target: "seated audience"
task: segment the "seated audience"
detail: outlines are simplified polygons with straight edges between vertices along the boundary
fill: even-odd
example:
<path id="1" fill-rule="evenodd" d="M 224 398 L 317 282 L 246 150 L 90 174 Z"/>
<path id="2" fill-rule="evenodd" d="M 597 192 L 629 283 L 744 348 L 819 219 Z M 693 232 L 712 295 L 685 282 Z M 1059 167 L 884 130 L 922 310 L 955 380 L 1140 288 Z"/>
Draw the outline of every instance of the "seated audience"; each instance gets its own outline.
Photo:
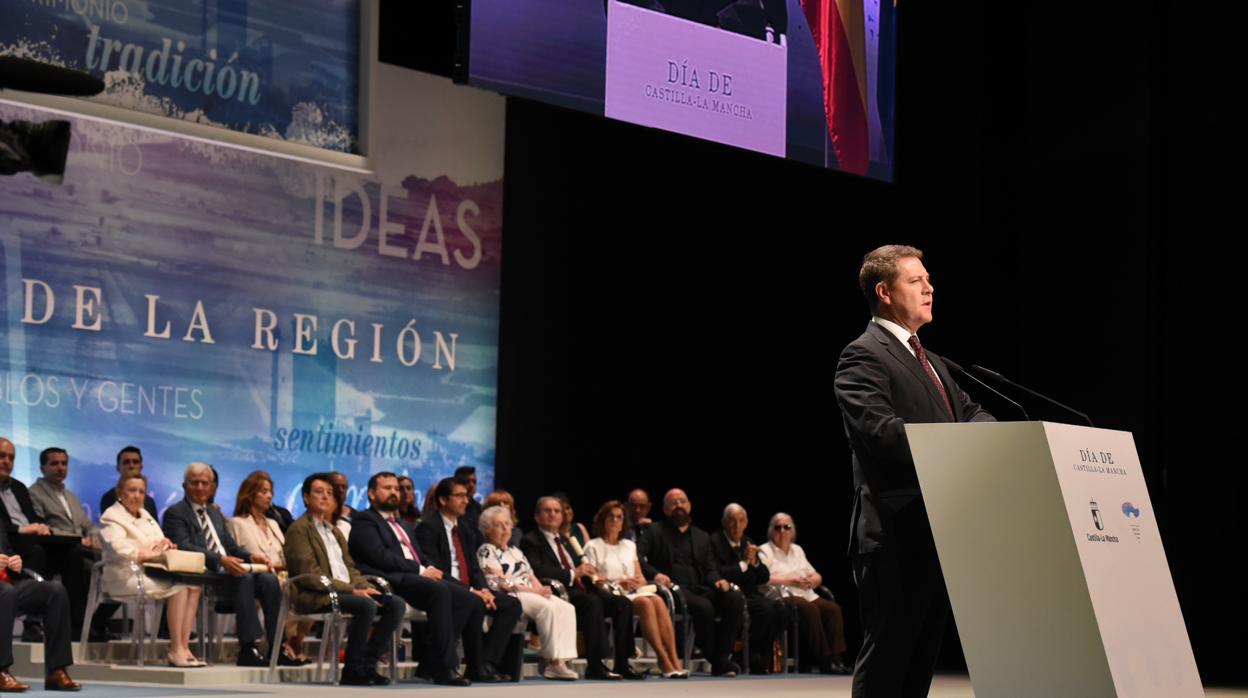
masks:
<path id="1" fill-rule="evenodd" d="M 116 503 L 103 512 L 100 521 L 104 566 L 101 583 L 106 594 L 113 598 L 139 595 L 139 578 L 130 565 L 160 560 L 165 552 L 178 547 L 165 536 L 159 525 L 143 505 L 147 490 L 146 476 L 133 471 L 128 475 L 123 475 L 117 485 Z M 198 608 L 200 588 L 175 583 L 146 573 L 143 580 L 143 591 L 147 598 L 165 599 L 170 637 L 168 660 L 171 667 L 198 667 L 207 665 L 194 657 L 189 648 L 189 639 Z"/>
<path id="2" fill-rule="evenodd" d="M 419 628 L 414 628 L 414 654 L 421 653 L 418 674 L 432 679 L 439 685 L 468 686 L 470 681 L 458 673 L 460 662 L 456 652 L 456 643 L 469 625 L 474 628 L 466 643 L 479 642 L 485 608 L 467 587 L 447 579 L 417 545 L 415 530 L 398 516 L 401 496 L 397 478 L 393 473 L 381 472 L 373 475 L 368 482 L 369 509 L 355 512 L 348 548 L 362 573 L 385 578 L 391 586 L 391 590 L 412 606 L 425 612 L 429 621 L 422 636 Z M 426 639 L 422 652 L 416 639 Z"/>
<path id="3" fill-rule="evenodd" d="M 681 588 L 680 598 L 687 604 L 694 626 L 694 642 L 711 662 L 713 676 L 736 676 L 740 669 L 731 659 L 731 653 L 744 621 L 745 603 L 743 594 L 733 590 L 729 581 L 722 578 L 714 561 L 709 534 L 691 523 L 691 503 L 683 489 L 668 490 L 663 500 L 664 520 L 651 525 L 643 537 L 638 549 L 646 576 L 667 587 L 677 583 Z"/>
<path id="4" fill-rule="evenodd" d="M 478 520 L 479 527 L 486 540 L 478 549 L 477 558 L 491 589 L 497 593 L 509 594 L 518 598 L 523 608 L 524 614 L 536 623 L 542 642 L 540 656 L 544 662 L 543 677 L 555 680 L 576 680 L 578 675 L 566 665 L 566 661 L 576 657 L 576 624 L 575 609 L 570 603 L 552 595 L 552 590 L 535 578 L 524 554 L 510 543 L 512 530 L 511 513 L 505 506 L 495 505 L 483 510 Z"/>
<path id="5" fill-rule="evenodd" d="M 770 574 L 767 566 L 760 561 L 757 546 L 744 534 L 749 525 L 746 510 L 738 504 L 733 503 L 725 507 L 721 520 L 722 530 L 712 535 L 712 549 L 721 577 L 738 586 L 744 594 L 750 621 L 749 633 L 750 667 L 752 673 L 763 674 L 770 672 L 773 646 L 791 620 L 791 609 L 778 601 L 767 598 L 760 587 L 768 582 Z"/>
<path id="6" fill-rule="evenodd" d="M 318 579 L 328 579 L 337 593 L 340 611 L 349 615 L 348 637 L 340 680 L 341 685 L 389 685 L 390 679 L 376 672 L 378 659 L 389 647 L 406 611 L 403 600 L 395 596 L 384 595 L 361 574 L 348 551 L 347 541 L 332 521 L 340 511 L 331 477 L 328 473 L 316 473 L 305 478 L 302 488 L 306 512 L 290 526 L 286 535 L 285 555 L 292 578 L 315 575 L 298 581 L 294 602 L 295 610 L 300 613 L 326 612 L 332 609 L 331 596 Z"/>
<path id="7" fill-rule="evenodd" d="M 444 577 L 464 586 L 477 597 L 485 612 L 494 618 L 490 629 L 482 638 L 480 624 L 467 624 L 464 636 L 464 649 L 470 680 L 487 682 L 509 680 L 509 676 L 500 672 L 504 655 L 514 630 L 523 612 L 519 600 L 505 594 L 495 594 L 489 590 L 485 576 L 478 564 L 475 552 L 479 546 L 476 532 L 459 523 L 468 506 L 467 487 L 453 478 L 443 478 L 433 490 L 438 509 L 423 519 L 416 532 L 420 548 Z"/>
<path id="8" fill-rule="evenodd" d="M 243 481 L 236 496 L 234 516 L 228 521 L 228 529 L 240 548 L 253 558 L 258 555 L 268 560 L 269 569 L 280 576 L 286 572 L 284 549 L 285 538 L 278 521 L 265 515 L 270 511 L 273 497 L 273 482 L 265 471 L 253 471 Z M 279 664 L 287 666 L 299 666 L 307 663 L 307 658 L 300 650 L 311 623 L 295 621 L 287 624 L 284 633 L 284 643 L 278 658 Z"/>
<path id="9" fill-rule="evenodd" d="M 570 549 L 566 538 L 560 533 L 564 519 L 564 505 L 556 496 L 544 496 L 538 500 L 535 515 L 539 530 L 531 531 L 522 537 L 521 548 L 538 579 L 545 585 L 555 581 L 565 586 L 571 604 L 575 607 L 577 625 L 584 635 L 587 665 L 586 678 L 604 680 L 641 679 L 645 676 L 633 670 L 629 664 L 635 647 L 633 640 L 633 605 L 627 598 L 613 594 L 594 583 L 598 570 Z M 608 670 L 604 662 L 608 652 L 608 640 L 604 618 L 612 617 L 614 636 L 614 670 Z"/>
<path id="10" fill-rule="evenodd" d="M 98 529 L 87 516 L 79 497 L 65 485 L 69 472 L 69 456 L 65 450 L 57 447 L 49 447 L 40 452 L 40 467 L 42 475 L 29 489 L 30 498 L 36 515 L 48 526 L 53 535 L 78 538 L 78 545 L 60 545 L 48 550 L 48 572 L 54 575 L 59 573 L 69 595 L 71 623 L 75 637 L 81 632 L 89 584 L 90 568 L 100 556 Z M 114 604 L 106 604 L 97 609 L 90 634 L 93 639 L 110 640 L 106 630 L 107 619 L 117 610 Z"/>
<path id="11" fill-rule="evenodd" d="M 849 673 L 844 656 L 846 649 L 842 611 L 835 601 L 821 597 L 814 590 L 822 584 L 822 577 L 808 561 L 802 548 L 794 542 L 796 533 L 792 517 L 780 511 L 771 518 L 769 529 L 770 541 L 759 548 L 759 559 L 770 571 L 768 595 L 794 607 L 799 615 L 799 631 L 802 644 L 801 658 L 808 659 L 824 673 Z"/>
<path id="12" fill-rule="evenodd" d="M 179 549 L 204 553 L 206 566 L 209 571 L 226 573 L 227 577 L 217 585 L 222 598 L 233 598 L 239 646 L 238 666 L 269 666 L 267 654 L 259 649 L 258 644 L 262 637 L 267 640 L 269 651 L 277 651 L 278 630 L 276 626 L 281 600 L 281 590 L 276 576 L 270 572 L 253 573 L 244 563 L 250 562 L 269 566 L 273 561 L 262 552 L 250 553 L 237 543 L 230 531 L 220 510 L 210 502 L 214 488 L 211 468 L 206 463 L 192 463 L 185 469 L 183 485 L 186 497 L 166 510 L 162 527 L 166 535 Z M 257 612 L 256 602 L 260 603 L 265 620 L 263 629 Z"/>
<path id="13" fill-rule="evenodd" d="M 673 679 L 688 678 L 689 673 L 680 668 L 680 656 L 676 646 L 674 626 L 666 602 L 652 591 L 639 591 L 645 584 L 635 542 L 622 537 L 625 527 L 625 507 L 619 500 L 612 500 L 603 505 L 594 517 L 593 524 L 597 537 L 590 540 L 585 549 L 587 561 L 597 569 L 602 580 L 617 585 L 632 602 L 644 636 L 654 649 L 664 677 Z"/>

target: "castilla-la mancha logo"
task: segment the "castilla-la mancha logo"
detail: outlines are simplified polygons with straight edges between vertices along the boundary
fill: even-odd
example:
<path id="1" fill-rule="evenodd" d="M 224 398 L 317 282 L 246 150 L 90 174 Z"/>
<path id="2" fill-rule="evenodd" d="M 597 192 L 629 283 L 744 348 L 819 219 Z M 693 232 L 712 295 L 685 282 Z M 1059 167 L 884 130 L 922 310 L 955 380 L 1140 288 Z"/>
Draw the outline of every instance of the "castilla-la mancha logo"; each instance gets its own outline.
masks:
<path id="1" fill-rule="evenodd" d="M 1104 531 L 1104 526 L 1100 512 L 1099 506 L 1095 500 L 1090 500 L 1090 510 L 1094 525 L 1098 531 Z"/>

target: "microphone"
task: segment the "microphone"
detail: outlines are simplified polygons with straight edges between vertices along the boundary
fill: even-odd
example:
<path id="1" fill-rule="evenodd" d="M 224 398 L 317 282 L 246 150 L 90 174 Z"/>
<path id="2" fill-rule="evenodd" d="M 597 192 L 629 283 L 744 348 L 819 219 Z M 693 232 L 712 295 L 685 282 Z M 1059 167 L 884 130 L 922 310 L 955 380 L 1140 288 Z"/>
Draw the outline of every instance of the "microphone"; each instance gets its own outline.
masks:
<path id="1" fill-rule="evenodd" d="M 105 87 L 103 80 L 86 73 L 66 68 L 51 65 L 38 61 L 10 56 L 0 56 L 0 90 L 11 89 L 37 93 L 74 96 L 91 96 L 102 92 Z"/>
<path id="2" fill-rule="evenodd" d="M 977 377 L 967 372 L 956 362 L 950 359 L 946 356 L 941 356 L 941 358 L 947 366 L 959 374 L 968 378 L 992 393 L 996 395 L 1014 407 L 1022 414 L 1025 421 L 1030 421 L 1030 417 L 1023 407 L 1018 403 L 997 390 L 993 388 Z"/>
<path id="3" fill-rule="evenodd" d="M 971 370 L 976 371 L 986 376 L 1023 391 L 1033 396 L 1041 399 L 1061 409 L 1078 416 L 1091 427 L 1095 426 L 1088 415 L 1027 387 L 1019 384 L 1006 378 L 999 373 L 978 365 L 972 365 Z"/>

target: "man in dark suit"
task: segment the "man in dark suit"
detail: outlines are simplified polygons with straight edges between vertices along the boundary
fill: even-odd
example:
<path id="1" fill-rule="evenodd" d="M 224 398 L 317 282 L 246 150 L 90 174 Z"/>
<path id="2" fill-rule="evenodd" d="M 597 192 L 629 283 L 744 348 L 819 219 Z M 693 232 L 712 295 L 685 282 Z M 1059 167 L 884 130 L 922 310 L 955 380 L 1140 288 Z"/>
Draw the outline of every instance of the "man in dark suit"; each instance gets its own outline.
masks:
<path id="1" fill-rule="evenodd" d="M 744 595 L 750 623 L 749 632 L 750 668 L 752 673 L 763 674 L 770 671 L 773 644 L 784 630 L 792 618 L 790 609 L 779 602 L 765 598 L 760 588 L 770 580 L 769 568 L 758 559 L 758 547 L 745 533 L 748 526 L 747 510 L 735 502 L 725 506 L 721 520 L 723 528 L 711 536 L 712 551 L 720 576 L 739 587 Z"/>
<path id="2" fill-rule="evenodd" d="M 143 457 L 139 448 L 131 444 L 122 448 L 116 456 L 116 469 L 119 475 L 119 479 L 131 475 L 141 473 L 143 469 Z M 99 511 L 100 515 L 117 501 L 117 495 L 114 487 L 108 487 L 101 497 Z M 144 502 L 144 507 L 153 518 L 159 520 L 156 504 L 152 496 L 146 495 Z"/>
<path id="3" fill-rule="evenodd" d="M 206 568 L 213 572 L 223 572 L 230 575 L 218 588 L 222 598 L 233 598 L 240 649 L 237 664 L 241 666 L 269 666 L 269 661 L 256 645 L 262 635 L 267 639 L 270 652 L 277 646 L 277 617 L 280 609 L 281 591 L 276 577 L 270 573 L 250 573 L 243 563 L 272 564 L 263 554 L 248 554 L 233 538 L 220 511 L 208 502 L 214 489 L 211 469 L 205 463 L 192 463 L 186 470 L 184 476 L 185 499 L 166 510 L 162 525 L 165 536 L 181 550 L 204 553 Z M 284 665 L 298 665 L 298 661 L 281 653 L 278 662 Z M 265 621 L 263 633 L 256 610 L 256 601 L 260 602 Z"/>
<path id="4" fill-rule="evenodd" d="M 349 545 L 350 552 L 362 574 L 384 577 L 390 584 L 392 591 L 414 607 L 424 611 L 428 618 L 428 647 L 420 663 L 422 673 L 427 673 L 438 685 L 470 686 L 470 681 L 459 675 L 456 642 L 469 622 L 481 628 L 484 607 L 467 588 L 444 579 L 442 571 L 432 565 L 417 543 L 415 530 L 399 517 L 400 494 L 397 475 L 389 472 L 378 472 L 368 480 L 368 496 L 372 507 L 353 513 Z"/>
<path id="5" fill-rule="evenodd" d="M 605 592 L 592 582 L 597 571 L 592 565 L 575 555 L 559 532 L 563 521 L 563 505 L 557 497 L 546 496 L 537 501 L 535 517 L 539 528 L 524 535 L 520 544 L 521 549 L 539 580 L 546 585 L 555 580 L 566 587 L 570 602 L 575 607 L 577 626 L 584 635 L 587 661 L 586 678 L 603 680 L 640 679 L 645 677 L 629 667 L 629 661 L 633 653 L 633 605 L 627 598 Z M 614 670 L 608 670 L 603 662 L 608 650 L 605 622 L 606 617 L 612 618 L 615 644 Z"/>
<path id="6" fill-rule="evenodd" d="M 734 677 L 741 670 L 731 659 L 731 652 L 744 621 L 745 601 L 740 591 L 733 590 L 730 582 L 722 577 L 714 562 L 709 534 L 691 523 L 691 502 L 683 490 L 674 488 L 665 495 L 663 502 L 665 520 L 653 524 L 642 540 L 638 550 L 645 576 L 667 586 L 678 584 L 683 592 L 681 596 L 693 621 L 695 642 L 712 664 L 712 673 L 716 676 Z M 718 612 L 719 622 L 714 621 Z"/>
<path id="7" fill-rule="evenodd" d="M 917 248 L 889 244 L 865 255 L 858 279 L 873 316 L 865 332 L 842 351 L 836 371 L 835 393 L 851 449 L 856 497 L 851 523 L 850 555 L 856 582 L 860 589 L 860 611 L 865 639 L 855 665 L 853 696 L 926 696 L 949 613 L 949 603 L 904 427 L 906 423 L 989 421 L 994 419 L 960 389 L 939 357 L 926 351 L 917 338 L 918 329 L 932 320 L 933 287 Z"/>
<path id="8" fill-rule="evenodd" d="M 11 546 L 6 526 L 0 526 L 0 692 L 23 692 L 30 687 L 18 681 L 8 670 L 14 662 L 12 646 L 13 639 L 12 630 L 17 612 L 26 614 L 28 622 L 40 617 L 44 627 L 46 690 L 78 691 L 82 686 L 70 678 L 66 670 L 73 662 L 72 656 L 69 599 L 65 587 L 54 581 L 36 581 L 23 574 L 24 562 Z M 0 437 L 0 472 L 11 473 L 15 454 L 15 447 L 10 440 Z"/>
<path id="9" fill-rule="evenodd" d="M 511 679 L 498 671 L 514 630 L 522 614 L 521 604 L 514 596 L 490 593 L 476 557 L 479 542 L 476 532 L 460 524 L 468 499 L 467 488 L 453 478 L 443 478 L 433 491 L 438 511 L 423 520 L 416 530 L 418 545 L 434 566 L 441 570 L 443 577 L 461 585 L 476 597 L 482 611 L 493 616 L 493 622 L 489 632 L 483 635 L 481 622 L 466 624 L 463 633 L 465 659 L 468 666 L 468 678 L 474 682 L 497 682 Z"/>

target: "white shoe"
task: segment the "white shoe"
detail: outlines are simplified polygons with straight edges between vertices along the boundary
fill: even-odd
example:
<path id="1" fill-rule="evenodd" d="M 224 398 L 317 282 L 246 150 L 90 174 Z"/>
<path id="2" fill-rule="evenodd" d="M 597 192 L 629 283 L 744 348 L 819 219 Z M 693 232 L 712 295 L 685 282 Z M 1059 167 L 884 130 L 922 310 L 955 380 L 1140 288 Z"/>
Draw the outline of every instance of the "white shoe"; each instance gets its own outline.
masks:
<path id="1" fill-rule="evenodd" d="M 579 677 L 577 673 L 565 665 L 556 665 L 552 663 L 546 667 L 542 674 L 545 679 L 568 681 L 577 680 Z"/>

